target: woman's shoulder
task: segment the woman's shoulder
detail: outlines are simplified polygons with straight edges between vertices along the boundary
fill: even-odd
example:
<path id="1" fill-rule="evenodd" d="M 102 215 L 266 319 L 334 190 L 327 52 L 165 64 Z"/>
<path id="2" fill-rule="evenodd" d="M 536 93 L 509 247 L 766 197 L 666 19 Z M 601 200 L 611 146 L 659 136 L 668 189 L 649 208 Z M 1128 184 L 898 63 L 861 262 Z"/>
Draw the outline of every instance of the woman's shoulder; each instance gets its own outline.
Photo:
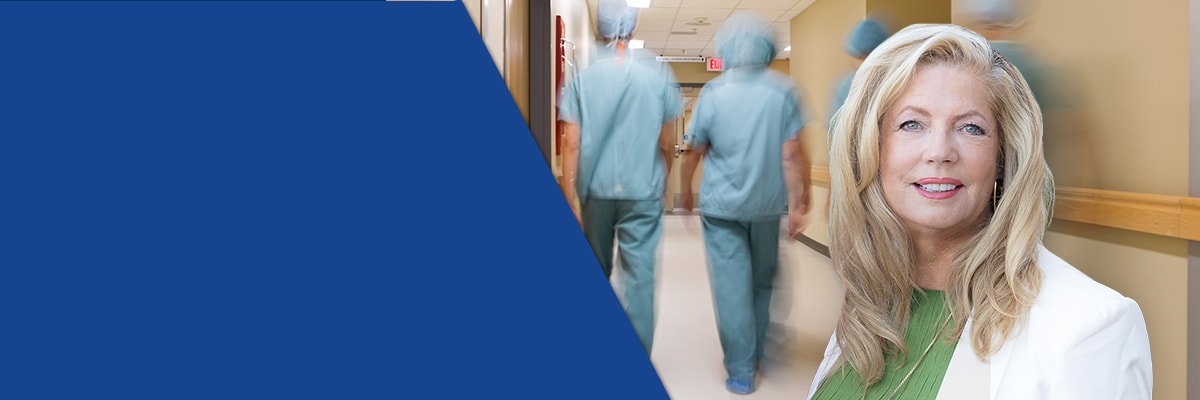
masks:
<path id="1" fill-rule="evenodd" d="M 1010 340 L 992 360 L 1009 371 L 1015 371 L 999 384 L 1002 394 L 996 398 L 1100 398 L 1149 399 L 1152 392 L 1152 365 L 1148 334 L 1141 310 L 1135 301 L 1096 281 L 1042 247 L 1039 257 L 1039 266 L 1043 273 L 1042 286 L 1020 334 Z"/>
<path id="2" fill-rule="evenodd" d="M 1119 325 L 1145 325 L 1139 305 L 1135 301 L 1111 288 L 1093 279 L 1042 246 L 1039 256 L 1039 266 L 1043 274 L 1041 288 L 1030 310 L 1029 318 L 1032 325 L 1072 326 L 1083 332 Z"/>
<path id="3" fill-rule="evenodd" d="M 1107 286 L 1098 282 L 1044 247 L 1040 247 L 1039 252 L 1038 263 L 1042 273 L 1042 284 L 1035 305 L 1058 307 L 1067 307 L 1120 301 L 1128 298 Z"/>

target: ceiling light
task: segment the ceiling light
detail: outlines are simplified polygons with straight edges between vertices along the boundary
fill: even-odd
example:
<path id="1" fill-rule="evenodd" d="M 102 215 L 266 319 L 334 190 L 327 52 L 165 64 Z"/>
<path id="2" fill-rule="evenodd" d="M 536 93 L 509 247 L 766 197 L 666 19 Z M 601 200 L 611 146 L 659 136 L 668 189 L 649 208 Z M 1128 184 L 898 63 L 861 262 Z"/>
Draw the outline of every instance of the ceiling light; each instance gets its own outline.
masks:
<path id="1" fill-rule="evenodd" d="M 650 0 L 627 0 L 627 4 L 629 7 L 640 8 L 650 8 Z"/>
<path id="2" fill-rule="evenodd" d="M 643 40 L 634 39 L 629 41 L 628 47 L 631 49 L 640 49 L 644 48 L 644 40 Z"/>

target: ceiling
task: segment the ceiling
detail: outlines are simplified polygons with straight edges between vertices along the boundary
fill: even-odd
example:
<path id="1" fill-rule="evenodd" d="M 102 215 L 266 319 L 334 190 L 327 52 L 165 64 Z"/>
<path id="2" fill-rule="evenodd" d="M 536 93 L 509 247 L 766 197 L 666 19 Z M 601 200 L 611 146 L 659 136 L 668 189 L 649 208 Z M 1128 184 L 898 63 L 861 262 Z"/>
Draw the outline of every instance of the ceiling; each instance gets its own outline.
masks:
<path id="1" fill-rule="evenodd" d="M 723 21 L 737 11 L 750 11 L 757 12 L 771 22 L 776 35 L 777 46 L 781 50 L 790 44 L 790 20 L 816 0 L 651 0 L 650 8 L 640 10 L 638 25 L 633 38 L 644 40 L 644 48 L 660 55 L 677 56 L 715 56 L 713 37 Z M 788 58 L 791 52 L 781 52 L 776 58 Z M 596 0 L 587 0 L 591 9 L 595 10 Z M 691 25 L 700 22 L 708 25 Z"/>

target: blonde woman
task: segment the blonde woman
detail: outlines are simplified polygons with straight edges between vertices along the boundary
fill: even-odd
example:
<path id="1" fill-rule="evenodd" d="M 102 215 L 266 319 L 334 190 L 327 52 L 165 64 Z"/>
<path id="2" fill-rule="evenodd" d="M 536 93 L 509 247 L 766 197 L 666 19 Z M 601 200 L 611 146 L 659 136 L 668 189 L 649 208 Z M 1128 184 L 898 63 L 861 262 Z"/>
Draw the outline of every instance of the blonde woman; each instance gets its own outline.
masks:
<path id="1" fill-rule="evenodd" d="M 846 103 L 834 121 L 831 149 L 831 257 L 845 288 L 845 301 L 837 327 L 809 391 L 809 399 L 1150 399 L 1152 391 L 1152 372 L 1148 337 L 1142 313 L 1136 302 L 1093 280 L 1042 247 L 1042 237 L 1051 217 L 1054 186 L 1043 156 L 1041 115 L 1029 88 L 1019 72 L 976 33 L 954 25 L 913 25 L 894 34 L 867 57 L 855 77 Z"/>

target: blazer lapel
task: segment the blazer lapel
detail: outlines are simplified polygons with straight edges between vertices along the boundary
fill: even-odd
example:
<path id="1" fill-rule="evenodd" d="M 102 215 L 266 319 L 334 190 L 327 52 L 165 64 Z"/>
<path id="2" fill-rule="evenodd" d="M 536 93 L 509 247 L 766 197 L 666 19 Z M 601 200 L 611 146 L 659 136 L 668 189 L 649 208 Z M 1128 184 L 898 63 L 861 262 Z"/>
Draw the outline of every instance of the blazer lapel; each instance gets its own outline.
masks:
<path id="1" fill-rule="evenodd" d="M 994 364 L 980 360 L 974 352 L 969 335 L 972 320 L 968 320 L 964 329 L 964 334 L 957 344 L 937 396 L 937 400 L 987 400 L 995 393 L 992 388 Z"/>

